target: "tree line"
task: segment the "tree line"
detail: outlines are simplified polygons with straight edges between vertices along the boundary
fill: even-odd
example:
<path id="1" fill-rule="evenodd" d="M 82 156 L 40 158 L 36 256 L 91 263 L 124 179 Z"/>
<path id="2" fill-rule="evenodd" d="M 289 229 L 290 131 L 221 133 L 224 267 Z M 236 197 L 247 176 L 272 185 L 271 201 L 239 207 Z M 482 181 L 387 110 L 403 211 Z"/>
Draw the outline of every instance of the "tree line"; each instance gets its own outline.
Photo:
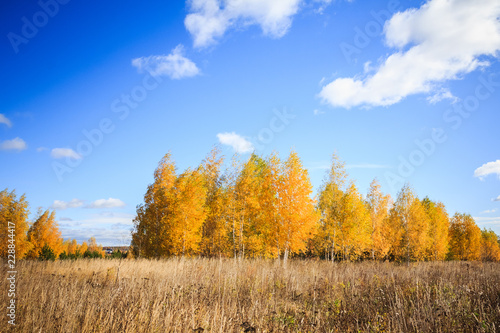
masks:
<path id="1" fill-rule="evenodd" d="M 15 239 L 15 253 L 16 259 L 37 259 L 44 260 L 67 259 L 90 258 L 100 258 L 104 257 L 104 252 L 101 245 L 96 243 L 95 237 L 91 237 L 88 242 L 83 242 L 79 245 L 76 240 L 63 240 L 58 224 L 56 220 L 54 211 L 38 209 L 34 219 L 30 222 L 29 217 L 29 205 L 24 194 L 18 197 L 14 189 L 12 192 L 6 189 L 0 192 L 0 257 L 6 257 L 9 253 L 9 239 Z M 9 223 L 15 226 L 10 233 L 8 231 L 9 227 Z"/>
<path id="2" fill-rule="evenodd" d="M 500 239 L 493 231 L 479 228 L 470 214 L 456 213 L 450 218 L 443 203 L 427 198 L 419 199 L 409 184 L 405 184 L 394 200 L 382 191 L 376 178 L 371 184 L 367 194 L 364 198 L 353 181 L 349 179 L 343 162 L 334 153 L 331 165 L 316 196 L 312 197 L 313 190 L 308 174 L 296 152 L 292 151 L 283 161 L 276 152 L 264 158 L 254 154 L 241 163 L 235 155 L 223 171 L 224 158 L 216 146 L 196 169 L 189 168 L 178 175 L 175 163 L 169 152 L 163 157 L 154 172 L 154 182 L 147 187 L 143 203 L 137 206 L 131 245 L 135 256 L 150 258 L 177 256 L 230 257 L 241 258 L 261 257 L 265 258 L 316 257 L 333 261 L 370 259 L 404 261 L 441 260 L 473 260 L 500 261 Z"/>
<path id="3" fill-rule="evenodd" d="M 285 161 L 276 153 L 263 157 L 253 154 L 242 163 L 234 156 L 228 168 L 223 171 L 224 158 L 216 146 L 195 170 L 190 168 L 178 174 L 170 152 L 163 157 L 154 173 L 154 182 L 148 186 L 143 203 L 138 206 L 133 224 L 131 248 L 127 257 L 162 258 L 172 256 L 199 256 L 210 257 L 261 258 L 317 257 L 332 261 L 369 259 L 407 261 L 436 260 L 473 260 L 500 261 L 500 239 L 493 231 L 479 228 L 470 214 L 456 213 L 450 218 L 443 203 L 426 198 L 420 200 L 408 183 L 400 190 L 395 200 L 383 193 L 376 178 L 371 184 L 366 197 L 362 196 L 354 182 L 348 178 L 344 163 L 334 153 L 331 165 L 316 196 L 312 197 L 312 187 L 308 174 L 296 152 L 292 151 Z M 6 189 L 0 192 L 0 256 L 7 257 L 9 236 L 16 239 L 16 258 L 43 259 L 57 259 L 97 258 L 105 256 L 102 248 L 93 237 L 79 245 L 76 240 L 63 240 L 53 211 L 39 209 L 34 219 L 29 221 L 29 206 L 24 195 L 17 197 L 16 192 Z M 14 223 L 13 235 L 8 232 L 8 222 Z"/>

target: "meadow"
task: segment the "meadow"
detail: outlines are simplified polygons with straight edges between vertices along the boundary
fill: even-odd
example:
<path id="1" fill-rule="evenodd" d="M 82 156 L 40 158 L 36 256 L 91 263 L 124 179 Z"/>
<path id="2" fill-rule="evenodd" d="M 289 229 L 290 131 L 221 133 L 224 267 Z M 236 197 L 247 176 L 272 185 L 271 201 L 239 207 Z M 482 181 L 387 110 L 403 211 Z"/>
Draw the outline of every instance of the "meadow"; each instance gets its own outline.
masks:
<path id="1" fill-rule="evenodd" d="M 174 258 L 162 260 L 102 260 L 97 259 L 56 261 L 40 261 L 26 260 L 18 262 L 16 327 L 9 326 L 5 317 L 0 321 L 0 332 L 286 332 L 500 332 L 500 264 L 475 262 L 430 262 L 403 264 L 384 262 L 334 263 L 318 260 L 290 260 L 286 265 L 273 260 L 191 259 Z M 1 292 L 2 304 L 7 303 L 7 292 Z M 0 284 L 3 291 L 8 289 L 6 278 Z"/>

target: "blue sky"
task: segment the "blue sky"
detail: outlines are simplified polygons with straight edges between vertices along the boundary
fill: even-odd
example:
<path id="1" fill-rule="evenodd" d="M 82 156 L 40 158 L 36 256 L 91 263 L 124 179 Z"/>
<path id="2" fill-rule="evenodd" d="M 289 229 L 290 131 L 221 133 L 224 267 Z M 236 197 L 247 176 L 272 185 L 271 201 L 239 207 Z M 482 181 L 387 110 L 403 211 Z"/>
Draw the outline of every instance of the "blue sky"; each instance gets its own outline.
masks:
<path id="1" fill-rule="evenodd" d="M 1 41 L 0 142 L 0 187 L 26 194 L 33 214 L 38 207 L 55 209 L 64 237 L 83 241 L 94 235 L 104 245 L 128 244 L 134 214 L 160 158 L 170 150 L 180 170 L 198 165 L 215 144 L 220 144 L 228 160 L 237 151 L 244 160 L 252 150 L 265 156 L 276 149 L 284 158 L 293 147 L 309 171 L 315 190 L 321 184 L 332 153 L 337 152 L 362 193 L 366 193 L 370 181 L 377 176 L 384 191 L 395 197 L 404 182 L 409 182 L 421 198 L 425 196 L 444 202 L 449 213 L 464 212 L 472 214 L 481 228 L 488 227 L 500 234 L 500 139 L 498 106 L 500 101 L 500 4 L 495 0 L 463 1 L 402 1 L 250 0 L 136 1 L 83 2 L 74 0 L 43 0 L 39 2 L 18 1 L 1 4 Z"/>

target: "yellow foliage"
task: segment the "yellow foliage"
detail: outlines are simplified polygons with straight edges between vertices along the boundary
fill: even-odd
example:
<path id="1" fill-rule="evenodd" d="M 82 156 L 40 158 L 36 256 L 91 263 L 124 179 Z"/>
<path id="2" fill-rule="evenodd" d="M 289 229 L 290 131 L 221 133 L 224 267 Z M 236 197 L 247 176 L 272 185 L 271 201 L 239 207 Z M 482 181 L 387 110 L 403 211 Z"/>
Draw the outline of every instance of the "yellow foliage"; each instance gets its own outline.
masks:
<path id="1" fill-rule="evenodd" d="M 55 212 L 50 212 L 47 210 L 43 212 L 39 210 L 39 216 L 29 229 L 27 236 L 29 242 L 33 245 L 27 255 L 30 258 L 38 258 L 40 252 L 45 245 L 51 248 L 57 258 L 62 251 L 62 242 L 61 233 L 55 220 Z"/>
<path id="2" fill-rule="evenodd" d="M 450 259 L 465 260 L 478 260 L 481 255 L 481 231 L 470 214 L 463 214 L 457 213 L 451 218 L 449 231 L 450 239 L 450 247 L 448 255 Z"/>
<path id="3" fill-rule="evenodd" d="M 392 254 L 397 258 L 401 260 L 412 261 L 420 261 L 426 259 L 426 257 L 430 242 L 429 233 L 429 220 L 427 216 L 423 205 L 413 192 L 409 185 L 404 185 L 399 193 L 397 198 L 391 211 L 390 221 L 395 237 L 392 243 Z"/>
<path id="4" fill-rule="evenodd" d="M 179 176 L 175 183 L 175 207 L 172 215 L 166 223 L 168 227 L 168 236 L 167 240 L 172 244 L 172 254 L 177 255 L 193 255 L 197 253 L 202 237 L 201 229 L 207 215 L 205 204 L 207 191 L 204 185 L 204 179 L 202 174 L 198 170 L 192 171 L 188 170 Z"/>
<path id="5" fill-rule="evenodd" d="M 482 230 L 481 247 L 481 260 L 486 261 L 500 261 L 500 248 L 499 239 L 497 235 L 492 230 L 488 230 Z"/>
<path id="6" fill-rule="evenodd" d="M 317 239 L 315 240 L 316 250 L 324 254 L 327 259 L 334 260 L 336 256 L 336 252 L 340 250 L 339 241 L 339 231 L 343 212 L 342 203 L 344 192 L 343 188 L 346 180 L 346 173 L 344 164 L 334 153 L 332 156 L 332 164 L 328 173 L 319 191 L 319 196 L 318 209 L 321 215 L 319 225 L 319 230 Z"/>
<path id="7" fill-rule="evenodd" d="M 9 240 L 15 239 L 15 255 L 16 259 L 20 259 L 24 257 L 26 253 L 30 250 L 31 246 L 27 239 L 28 223 L 28 216 L 29 212 L 28 207 L 28 203 L 23 195 L 17 198 L 15 191 L 10 192 L 6 189 L 0 192 L 0 256 L 7 257 L 9 249 L 8 245 L 11 244 Z"/>
<path id="8" fill-rule="evenodd" d="M 204 183 L 199 184 L 205 187 L 204 203 L 206 210 L 206 218 L 202 221 L 203 227 L 203 237 L 201 247 L 201 253 L 208 256 L 220 256 L 228 251 L 227 229 L 226 222 L 224 218 L 226 213 L 227 206 L 225 206 L 225 194 L 222 187 L 221 166 L 224 160 L 220 153 L 219 148 L 215 147 L 208 155 L 200 167 L 200 171 L 203 176 Z"/>
<path id="9" fill-rule="evenodd" d="M 370 188 L 367 196 L 367 200 L 371 223 L 371 230 L 372 234 L 371 236 L 372 242 L 371 253 L 372 259 L 381 259 L 386 258 L 390 250 L 390 243 L 388 240 L 390 237 L 391 231 L 388 218 L 389 206 L 391 203 L 391 199 L 389 195 L 384 195 L 380 189 L 380 185 L 375 178 L 370 185 Z"/>
<path id="10" fill-rule="evenodd" d="M 449 231 L 449 218 L 447 213 L 443 204 L 439 202 L 435 203 L 426 197 L 422 201 L 425 210 L 430 223 L 429 230 L 429 234 L 430 242 L 428 250 L 428 258 L 432 260 L 444 260 L 448 251 Z"/>

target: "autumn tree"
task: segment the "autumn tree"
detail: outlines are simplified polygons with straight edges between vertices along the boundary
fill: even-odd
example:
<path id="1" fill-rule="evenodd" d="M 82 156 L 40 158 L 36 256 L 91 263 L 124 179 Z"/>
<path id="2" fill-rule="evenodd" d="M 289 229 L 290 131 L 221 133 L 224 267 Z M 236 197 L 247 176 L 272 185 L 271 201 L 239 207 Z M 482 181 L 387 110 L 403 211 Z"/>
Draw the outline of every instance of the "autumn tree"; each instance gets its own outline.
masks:
<path id="1" fill-rule="evenodd" d="M 18 199 L 14 190 L 10 192 L 6 189 L 0 192 L 0 256 L 7 257 L 9 253 L 9 244 L 14 244 L 15 248 L 15 254 L 16 258 L 20 259 L 24 257 L 26 253 L 30 250 L 31 246 L 27 239 L 27 232 L 29 227 L 28 218 L 29 211 L 27 202 L 24 195 L 21 195 Z M 13 250 L 11 245 L 11 255 Z"/>
<path id="2" fill-rule="evenodd" d="M 371 247 L 371 237 L 372 229 L 369 212 L 365 204 L 361 195 L 358 191 L 354 183 L 350 181 L 350 184 L 344 193 L 340 202 L 341 212 L 338 218 L 337 229 L 337 243 L 344 260 L 351 260 L 359 258 L 363 252 Z"/>
<path id="3" fill-rule="evenodd" d="M 398 194 L 398 196 L 390 213 L 390 223 L 394 233 L 395 239 L 392 243 L 392 252 L 398 259 L 406 259 L 406 261 L 415 260 L 417 261 L 425 259 L 429 243 L 429 222 L 424 208 L 420 200 L 418 199 L 409 185 L 405 184 Z"/>
<path id="4" fill-rule="evenodd" d="M 276 224 L 273 224 L 277 244 L 279 248 L 283 249 L 285 263 L 290 254 L 305 252 L 307 242 L 317 231 L 318 216 L 315 209 L 313 200 L 311 199 L 312 187 L 307 170 L 303 166 L 296 152 L 292 151 L 281 169 L 282 173 L 279 177 L 279 191 L 278 195 L 279 199 L 278 209 L 279 217 Z"/>
<path id="5" fill-rule="evenodd" d="M 449 230 L 449 218 L 444 205 L 440 202 L 433 202 L 427 197 L 422 200 L 422 204 L 425 210 L 429 223 L 429 237 L 428 258 L 434 260 L 444 260 L 448 251 L 448 242 L 449 238 L 448 234 Z"/>
<path id="6" fill-rule="evenodd" d="M 225 170 L 224 181 L 223 187 L 224 191 L 224 206 L 226 207 L 224 217 L 226 221 L 228 232 L 228 238 L 230 241 L 232 250 L 232 254 L 234 258 L 238 257 L 239 250 L 242 242 L 238 231 L 238 224 L 240 213 L 236 190 L 236 185 L 238 177 L 241 172 L 241 166 L 238 160 L 238 156 L 235 154 L 232 158 L 230 167 Z"/>
<path id="7" fill-rule="evenodd" d="M 345 164 L 340 160 L 336 154 L 333 154 L 330 168 L 319 190 L 319 196 L 318 207 L 320 214 L 320 221 L 318 237 L 315 241 L 318 250 L 323 250 L 327 259 L 334 261 L 336 255 L 336 251 L 339 250 L 339 235 L 340 223 L 343 211 L 342 202 L 344 195 L 344 188 L 347 176 L 345 169 Z"/>
<path id="8" fill-rule="evenodd" d="M 144 204 L 139 205 L 136 210 L 136 216 L 134 220 L 134 230 L 132 234 L 132 245 L 138 252 L 138 256 L 153 257 L 158 258 L 165 255 L 171 251 L 170 244 L 165 241 L 167 230 L 164 222 L 172 218 L 174 204 L 173 189 L 177 177 L 176 176 L 175 164 L 171 157 L 171 153 L 167 153 L 159 163 L 154 173 L 154 180 L 153 184 L 149 185 L 146 193 L 144 197 Z"/>
<path id="9" fill-rule="evenodd" d="M 62 242 L 61 233 L 55 218 L 55 212 L 47 210 L 43 211 L 39 209 L 38 215 L 39 215 L 35 222 L 31 226 L 27 234 L 28 241 L 33 245 L 27 255 L 30 258 L 37 258 L 45 246 L 49 247 L 57 258 L 62 251 Z"/>
<path id="10" fill-rule="evenodd" d="M 72 239 L 68 244 L 66 250 L 68 255 L 77 255 L 82 254 L 78 252 L 78 245 L 76 239 Z"/>
<path id="11" fill-rule="evenodd" d="M 81 256 L 82 253 L 79 252 L 78 249 L 79 246 L 75 238 L 72 240 L 67 240 L 63 241 L 62 246 L 62 251 L 60 254 L 60 258 L 67 259 L 75 259 Z"/>
<path id="12" fill-rule="evenodd" d="M 265 160 L 253 153 L 245 163 L 236 179 L 234 187 L 234 193 L 235 203 L 231 205 L 236 208 L 235 220 L 233 220 L 233 229 L 232 234 L 234 239 L 235 247 L 234 251 L 241 258 L 247 255 L 253 257 L 260 256 L 265 257 L 270 255 L 267 241 L 269 238 L 269 222 L 268 218 L 272 212 L 263 208 L 274 209 L 272 205 L 273 201 L 272 189 L 269 184 L 267 190 L 271 192 L 267 198 L 268 201 L 264 202 L 266 198 L 264 190 L 264 180 L 267 173 L 267 165 Z M 269 174 L 267 179 L 271 180 L 271 175 Z"/>
<path id="13" fill-rule="evenodd" d="M 91 237 L 89 240 L 88 244 L 88 248 L 87 251 L 92 252 L 96 252 L 104 256 L 104 252 L 101 244 L 97 244 L 95 237 Z"/>
<path id="14" fill-rule="evenodd" d="M 382 259 L 388 256 L 390 248 L 390 244 L 389 240 L 391 232 L 388 216 L 389 210 L 389 206 L 391 203 L 390 195 L 384 195 L 380 189 L 380 185 L 375 178 L 370 185 L 369 191 L 367 195 L 367 202 L 370 215 L 371 227 L 371 255 L 372 259 Z"/>
<path id="15" fill-rule="evenodd" d="M 62 252 L 60 253 L 68 254 L 69 244 L 70 246 L 70 241 L 68 240 L 64 240 L 62 243 Z"/>
<path id="16" fill-rule="evenodd" d="M 215 146 L 203 162 L 200 169 L 204 177 L 204 185 L 206 188 L 206 200 L 205 204 L 207 209 L 207 215 L 203 225 L 203 237 L 201 250 L 204 255 L 210 256 L 221 255 L 228 250 L 228 238 L 226 220 L 224 219 L 226 206 L 224 204 L 225 199 L 224 197 L 225 193 L 222 187 L 223 183 L 221 168 L 223 161 L 219 148 Z"/>
<path id="17" fill-rule="evenodd" d="M 448 255 L 449 259 L 460 260 L 478 260 L 481 255 L 481 231 L 475 222 L 472 216 L 468 214 L 456 213 L 450 221 L 449 234 L 450 239 L 449 244 L 449 251 Z"/>
<path id="18" fill-rule="evenodd" d="M 88 249 L 88 245 L 86 241 L 83 241 L 81 245 L 78 246 L 77 251 L 78 254 L 83 256 L 83 255 Z"/>
<path id="19" fill-rule="evenodd" d="M 280 258 L 284 251 L 282 241 L 283 237 L 282 216 L 280 215 L 282 198 L 280 197 L 282 182 L 282 164 L 279 157 L 274 151 L 266 160 L 262 176 L 262 188 L 260 200 L 262 217 L 261 234 L 266 253 L 275 258 Z"/>
<path id="20" fill-rule="evenodd" d="M 483 229 L 481 232 L 481 260 L 486 261 L 500 261 L 500 246 L 498 242 L 498 237 L 493 230 L 489 230 Z"/>
<path id="21" fill-rule="evenodd" d="M 192 171 L 188 169 L 178 177 L 175 183 L 174 197 L 175 203 L 172 218 L 165 222 L 167 232 L 167 236 L 164 241 L 169 244 L 170 251 L 169 255 L 190 255 L 197 254 L 202 238 L 202 226 L 206 218 L 206 209 L 205 204 L 206 200 L 207 190 L 204 183 L 205 179 L 201 171 L 197 170 Z"/>

